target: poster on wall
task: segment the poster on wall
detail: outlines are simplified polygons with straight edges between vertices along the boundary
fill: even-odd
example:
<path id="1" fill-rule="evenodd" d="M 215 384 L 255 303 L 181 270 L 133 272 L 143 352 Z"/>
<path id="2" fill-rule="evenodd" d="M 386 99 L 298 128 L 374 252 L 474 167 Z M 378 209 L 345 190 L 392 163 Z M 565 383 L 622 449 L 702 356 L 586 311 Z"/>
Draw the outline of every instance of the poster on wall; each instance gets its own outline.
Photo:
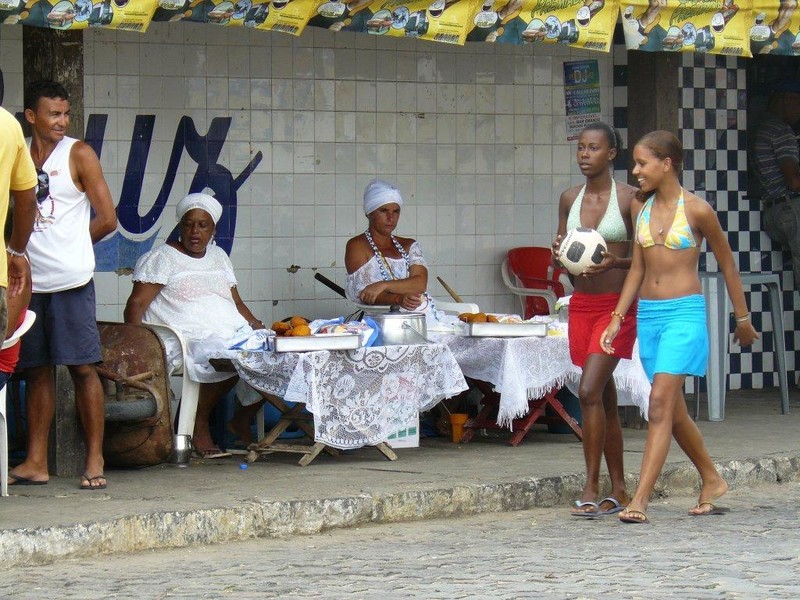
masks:
<path id="1" fill-rule="evenodd" d="M 600 119 L 601 108 L 600 95 L 600 81 L 598 61 L 591 58 L 591 60 L 564 62 L 564 85 L 566 116 L 566 125 L 567 141 L 577 140 L 582 130 L 589 124 Z"/>
<path id="2" fill-rule="evenodd" d="M 732 0 L 699 0 L 689 3 L 678 0 L 624 0 L 621 5 L 623 29 L 627 48 L 649 51 L 694 52 L 750 57 L 750 26 L 751 12 L 749 2 L 744 9 Z"/>
<path id="3" fill-rule="evenodd" d="M 0 22 L 7 24 L 19 24 L 59 30 L 78 29 L 94 27 L 142 32 L 146 31 L 156 6 L 156 0 L 66 0 L 0 0 Z"/>
<path id="4" fill-rule="evenodd" d="M 800 55 L 800 14 L 796 1 L 760 0 L 754 0 L 752 10 L 752 19 L 749 29 L 750 48 L 753 55 L 760 54 L 766 54 L 796 56 Z"/>
<path id="5" fill-rule="evenodd" d="M 497 2 L 488 10 L 489 4 L 484 4 L 483 9 L 476 17 L 475 27 L 470 33 L 469 41 L 486 41 L 519 44 L 565 44 L 573 47 L 604 51 L 609 51 L 618 14 L 619 0 L 512 0 L 504 1 Z M 486 40 L 481 40 L 481 29 L 496 29 L 487 33 Z"/>

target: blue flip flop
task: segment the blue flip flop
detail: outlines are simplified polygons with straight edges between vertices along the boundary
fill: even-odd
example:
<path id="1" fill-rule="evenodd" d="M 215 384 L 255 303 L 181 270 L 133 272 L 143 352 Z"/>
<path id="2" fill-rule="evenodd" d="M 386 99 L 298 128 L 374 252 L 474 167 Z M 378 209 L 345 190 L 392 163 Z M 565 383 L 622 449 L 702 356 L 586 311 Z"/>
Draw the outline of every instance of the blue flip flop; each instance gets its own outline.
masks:
<path id="1" fill-rule="evenodd" d="M 584 518 L 595 518 L 600 514 L 599 507 L 598 503 L 587 501 L 582 502 L 576 499 L 575 504 L 576 508 L 580 509 L 586 507 L 592 507 L 595 509 L 592 511 L 584 511 L 572 512 L 570 513 L 572 516 Z"/>
<path id="2" fill-rule="evenodd" d="M 616 514 L 622 511 L 625 507 L 621 505 L 619 501 L 613 497 L 606 497 L 601 500 L 598 504 L 598 509 L 597 516 L 606 516 Z M 613 504 L 613 507 L 607 510 L 600 510 L 599 506 L 605 502 L 609 502 Z"/>

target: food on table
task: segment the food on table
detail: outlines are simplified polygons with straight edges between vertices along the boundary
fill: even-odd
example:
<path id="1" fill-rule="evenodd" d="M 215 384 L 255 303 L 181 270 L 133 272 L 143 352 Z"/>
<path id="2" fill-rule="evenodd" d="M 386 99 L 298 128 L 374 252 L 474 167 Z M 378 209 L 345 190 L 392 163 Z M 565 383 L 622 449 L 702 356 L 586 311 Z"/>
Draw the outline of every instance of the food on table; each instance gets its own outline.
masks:
<path id="1" fill-rule="evenodd" d="M 272 324 L 272 328 L 278 337 L 302 337 L 312 335 L 309 325 L 309 323 L 305 318 L 298 316 L 294 316 L 287 321 L 277 321 Z"/>
<path id="2" fill-rule="evenodd" d="M 485 322 L 496 323 L 500 322 L 498 318 L 494 315 L 488 315 L 485 313 L 480 312 L 478 313 L 462 313 L 458 315 L 459 320 L 468 323 L 483 323 Z"/>
<path id="3" fill-rule="evenodd" d="M 271 329 L 275 331 L 278 336 L 282 335 L 291 329 L 291 324 L 281 321 L 277 321 L 272 324 Z"/>
<path id="4" fill-rule="evenodd" d="M 290 320 L 289 322 L 292 328 L 293 328 L 304 325 L 309 325 L 308 321 L 304 318 L 300 316 L 293 316 Z"/>

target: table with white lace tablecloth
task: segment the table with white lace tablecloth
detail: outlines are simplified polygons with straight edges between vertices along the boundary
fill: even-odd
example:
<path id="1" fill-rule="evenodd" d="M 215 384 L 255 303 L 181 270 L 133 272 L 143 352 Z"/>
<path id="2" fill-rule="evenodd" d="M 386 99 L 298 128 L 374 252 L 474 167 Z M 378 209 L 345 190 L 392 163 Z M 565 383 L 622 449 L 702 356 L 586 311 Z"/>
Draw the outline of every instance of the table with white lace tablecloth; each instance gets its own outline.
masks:
<path id="1" fill-rule="evenodd" d="M 570 362 L 568 339 L 565 335 L 538 337 L 521 337 L 503 338 L 450 336 L 438 340 L 450 348 L 465 376 L 477 380 L 491 383 L 500 397 L 497 424 L 509 427 L 513 420 L 525 415 L 529 408 L 529 400 L 539 398 L 553 388 L 567 385 L 574 389 L 580 378 L 581 370 Z M 632 360 L 621 360 L 614 373 L 614 380 L 617 387 L 620 405 L 637 405 L 646 416 L 650 390 L 650 386 L 639 360 L 637 343 Z"/>
<path id="2" fill-rule="evenodd" d="M 421 344 L 372 347 L 346 351 L 320 351 L 276 353 L 267 351 L 237 352 L 229 356 L 241 378 L 257 390 L 281 397 L 287 402 L 302 403 L 313 415 L 315 440 L 337 449 L 349 449 L 381 443 L 420 412 L 427 410 L 445 398 L 453 396 L 467 389 L 466 381 L 450 349 L 444 344 Z"/>

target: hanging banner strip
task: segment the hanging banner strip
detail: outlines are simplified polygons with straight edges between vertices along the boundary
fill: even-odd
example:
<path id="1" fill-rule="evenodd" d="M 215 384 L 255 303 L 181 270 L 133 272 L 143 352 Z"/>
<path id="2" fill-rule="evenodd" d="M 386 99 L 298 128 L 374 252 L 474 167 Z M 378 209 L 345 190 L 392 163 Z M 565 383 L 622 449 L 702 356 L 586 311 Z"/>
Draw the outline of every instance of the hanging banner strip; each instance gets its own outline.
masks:
<path id="1" fill-rule="evenodd" d="M 542 44 L 559 43 L 574 47 L 608 52 L 610 48 L 619 9 L 619 0 L 512 0 L 508 2 L 497 2 L 491 11 L 484 10 L 476 16 L 475 27 L 470 33 L 469 40 L 519 44 Z"/>
<path id="2" fill-rule="evenodd" d="M 187 21 L 206 23 L 222 26 L 248 26 L 248 17 L 256 12 L 256 7 L 261 3 L 256 0 L 239 0 L 235 2 L 228 0 L 157 0 L 157 7 L 153 16 L 153 21 L 162 22 Z"/>
<path id="3" fill-rule="evenodd" d="M 690 52 L 701 52 L 734 56 L 751 57 L 749 34 L 752 13 L 749 2 L 740 6 L 733 0 L 693 0 L 689 2 L 682 0 L 625 0 L 621 5 L 623 28 L 627 48 L 649 51 Z"/>
<path id="4" fill-rule="evenodd" d="M 308 24 L 337 31 L 342 30 L 394 37 L 409 37 L 454 44 L 463 45 L 472 26 L 476 15 L 481 9 L 480 0 L 396 0 L 364 2 L 360 0 L 351 2 L 329 1 L 318 6 L 317 13 Z"/>
<path id="5" fill-rule="evenodd" d="M 753 55 L 760 54 L 767 54 L 796 56 L 800 55 L 800 14 L 796 1 L 783 1 L 773 0 L 768 2 L 763 0 L 754 0 L 752 11 L 753 18 L 749 30 L 750 47 Z"/>
<path id="6" fill-rule="evenodd" d="M 156 0 L 100 0 L 94 3 L 90 0 L 62 0 L 53 2 L 45 0 L 0 0 L 0 22 L 7 24 L 19 24 L 60 30 L 81 29 L 96 27 L 144 32 L 150 24 L 156 5 Z"/>

